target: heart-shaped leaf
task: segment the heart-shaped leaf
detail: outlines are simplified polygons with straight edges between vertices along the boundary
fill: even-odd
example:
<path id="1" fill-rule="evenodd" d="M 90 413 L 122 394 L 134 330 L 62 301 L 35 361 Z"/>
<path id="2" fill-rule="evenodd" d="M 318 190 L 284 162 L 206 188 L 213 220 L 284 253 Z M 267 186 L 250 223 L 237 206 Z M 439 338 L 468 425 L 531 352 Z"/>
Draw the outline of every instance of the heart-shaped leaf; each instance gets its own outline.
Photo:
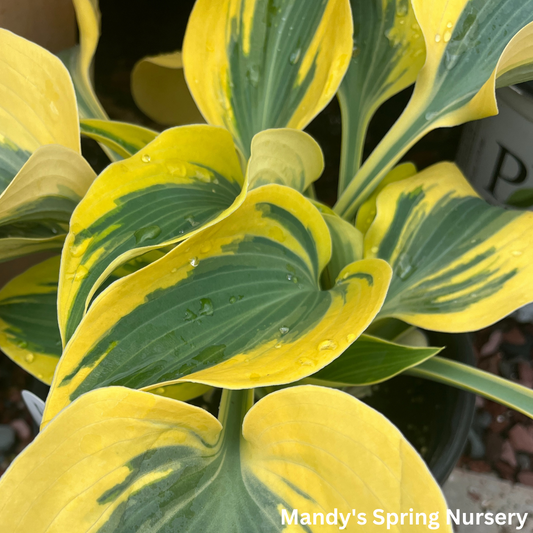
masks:
<path id="1" fill-rule="evenodd" d="M 32 153 L 42 146 L 48 144 L 60 144 L 80 154 L 80 143 L 75 94 L 68 72 L 59 60 L 44 49 L 4 29 L 0 29 L 0 111 L 2 119 L 0 123 L 0 192 L 4 191 Z"/>
<path id="2" fill-rule="evenodd" d="M 0 30 L 0 166 L 0 262 L 41 250 L 61 248 L 68 220 L 76 204 L 85 193 L 94 177 L 93 172 L 80 154 L 79 128 L 74 90 L 68 72 L 57 58 L 42 48 L 5 30 Z"/>
<path id="3" fill-rule="evenodd" d="M 353 28 L 349 0 L 222 0 L 215 5 L 211 0 L 197 0 L 189 21 L 183 47 L 183 59 L 187 83 L 200 110 L 210 124 L 225 126 L 233 135 L 238 146 L 246 158 L 249 157 L 252 138 L 262 130 L 285 127 L 302 129 L 322 110 L 335 94 L 349 64 L 353 46 L 352 36 Z"/>
<path id="4" fill-rule="evenodd" d="M 119 384 L 135 388 L 152 388 L 185 380 L 219 387 L 240 389 L 295 381 L 313 373 L 336 358 L 365 330 L 381 307 L 390 280 L 390 267 L 382 260 L 358 261 L 348 266 L 340 273 L 337 284 L 330 291 L 320 290 L 319 277 L 331 256 L 331 238 L 321 215 L 306 198 L 292 189 L 278 185 L 267 185 L 251 191 L 242 206 L 227 218 L 197 234 L 148 267 L 115 283 L 95 301 L 66 348 L 56 373 L 46 410 L 45 423 L 70 402 L 85 392 L 100 387 Z"/>
<path id="5" fill-rule="evenodd" d="M 289 186 L 302 193 L 321 176 L 324 169 L 324 160 L 321 148 L 315 140 L 307 134 L 301 131 L 292 129 L 277 129 L 260 132 L 254 137 L 251 147 L 251 157 L 248 164 L 249 189 L 272 183 Z"/>
<path id="6" fill-rule="evenodd" d="M 182 52 L 177 52 L 144 58 L 135 65 L 131 77 L 131 88 L 133 97 L 138 107 L 153 120 L 161 124 L 172 126 L 179 125 L 196 124 L 205 122 L 193 99 L 186 82 L 183 67 Z"/>
<path id="7" fill-rule="evenodd" d="M 313 526 L 313 513 L 322 513 L 322 519 L 337 520 L 336 532 L 345 520 L 346 531 L 358 530 L 357 520 L 363 512 L 372 531 L 373 510 L 382 508 L 387 513 L 427 513 L 447 533 L 453 530 L 446 523 L 446 501 L 420 456 L 390 422 L 371 408 L 345 393 L 320 387 L 306 386 L 286 389 L 267 396 L 250 409 L 250 392 L 244 391 L 225 393 L 218 420 L 198 407 L 119 387 L 106 388 L 84 395 L 63 412 L 37 436 L 36 440 L 16 459 L 0 481 L 0 511 L 4 527 L 11 533 L 43 533 L 53 531 L 75 533 L 123 533 L 148 530 L 154 533 L 183 531 L 209 533 L 262 533 L 325 530 L 319 523 Z M 396 531 L 427 532 L 427 524 L 399 526 Z"/>
<path id="8" fill-rule="evenodd" d="M 378 257 L 384 259 L 393 267 L 394 275 L 380 316 L 392 316 L 425 329 L 450 332 L 472 331 L 486 327 L 533 300 L 533 287 L 530 282 L 533 271 L 533 249 L 530 244 L 533 227 L 533 213 L 508 210 L 490 205 L 480 198 L 453 164 L 443 163 L 431 167 L 418 175 L 390 185 L 378 196 L 376 218 L 365 237 L 365 257 Z"/>
<path id="9" fill-rule="evenodd" d="M 50 384 L 56 367 L 62 352 L 61 340 L 57 320 L 57 287 L 59 272 L 60 259 L 57 255 L 30 268 L 12 280 L 0 290 L 0 347 L 3 352 L 25 370 L 45 383 Z"/>
<path id="10" fill-rule="evenodd" d="M 78 154 L 67 148 L 59 145 L 48 145 L 38 148 L 21 169 L 16 177 L 5 190 L 0 197 L 0 227 L 5 227 L 13 224 L 36 223 L 51 224 L 50 235 L 53 235 L 53 225 L 68 225 L 70 217 L 76 206 L 86 193 L 96 176 L 89 164 Z"/>
<path id="11" fill-rule="evenodd" d="M 59 293 L 59 321 L 64 342 L 69 340 L 83 316 L 91 298 L 110 273 L 123 263 L 150 250 L 176 243 L 223 218 L 238 207 L 247 193 L 239 161 L 230 134 L 223 129 L 207 126 L 190 126 L 166 130 L 155 140 L 131 158 L 111 165 L 98 177 L 72 216 L 70 230 L 63 252 Z"/>

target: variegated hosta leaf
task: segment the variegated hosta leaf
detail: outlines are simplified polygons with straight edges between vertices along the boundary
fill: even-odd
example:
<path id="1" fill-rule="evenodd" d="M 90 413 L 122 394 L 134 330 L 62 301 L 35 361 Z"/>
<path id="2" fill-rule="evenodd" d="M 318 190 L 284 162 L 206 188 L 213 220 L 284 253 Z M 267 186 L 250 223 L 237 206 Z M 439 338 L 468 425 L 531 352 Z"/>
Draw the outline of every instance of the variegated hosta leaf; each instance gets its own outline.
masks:
<path id="1" fill-rule="evenodd" d="M 363 258 L 363 234 L 351 224 L 344 220 L 334 213 L 329 214 L 323 212 L 322 215 L 329 229 L 332 241 L 332 255 L 324 274 L 326 286 L 331 288 L 341 271 L 348 265 Z"/>
<path id="2" fill-rule="evenodd" d="M 64 62 L 72 77 L 76 93 L 80 118 L 90 118 L 107 119 L 107 115 L 96 96 L 92 86 L 90 70 L 93 59 L 98 43 L 100 35 L 100 14 L 98 0 L 72 0 L 76 13 L 79 30 L 80 44 L 59 54 L 60 59 Z"/>
<path id="3" fill-rule="evenodd" d="M 339 200 L 335 210 L 346 218 L 354 216 L 357 209 L 373 191 L 385 175 L 410 147 L 427 132 L 439 127 L 448 127 L 497 114 L 495 94 L 496 79 L 499 73 L 505 74 L 516 62 L 517 53 L 522 61 L 533 51 L 533 47 L 526 46 L 533 40 L 533 28 L 526 28 L 533 20 L 533 0 L 459 0 L 452 2 L 448 0 L 412 0 L 416 16 L 424 34 L 427 50 L 427 60 L 418 77 L 412 99 L 401 117 L 366 162 Z"/>
<path id="4" fill-rule="evenodd" d="M 95 173 L 81 155 L 61 145 L 46 145 L 38 148 L 0 196 L 0 262 L 48 249 L 61 249 L 68 226 L 69 219 L 74 209 L 89 187 L 95 177 Z"/>
<path id="5" fill-rule="evenodd" d="M 402 339 L 409 335 L 416 328 L 398 319 L 393 318 L 377 319 L 367 329 L 365 334 L 384 340 L 398 343 Z"/>
<path id="6" fill-rule="evenodd" d="M 251 158 L 248 165 L 249 188 L 253 188 L 272 183 L 290 186 L 303 194 L 312 183 L 320 177 L 324 169 L 324 160 L 321 148 L 315 140 L 307 134 L 301 131 L 292 129 L 278 129 L 261 132 L 254 137 L 251 147 Z"/>
<path id="7" fill-rule="evenodd" d="M 64 232 L 58 225 L 68 226 L 71 214 L 94 180 L 96 175 L 87 162 L 77 153 L 65 147 L 56 144 L 39 147 L 22 168 L 0 197 L 0 233 L 9 234 L 9 227 L 14 224 L 19 227 L 24 224 L 41 224 L 43 232 L 48 231 L 50 237 L 59 231 Z"/>
<path id="8" fill-rule="evenodd" d="M 286 127 L 302 129 L 321 111 L 334 95 L 348 67 L 353 47 L 352 34 L 353 28 L 349 0 L 222 0 L 215 5 L 211 0 L 198 0 L 189 19 L 183 50 L 183 58 L 188 85 L 199 108 L 209 123 L 224 126 L 232 132 L 238 146 L 247 159 L 250 153 L 250 144 L 255 134 L 265 129 Z"/>
<path id="9" fill-rule="evenodd" d="M 83 316 L 91 297 L 107 276 L 121 264 L 152 249 L 179 242 L 207 225 L 215 223 L 237 208 L 243 200 L 246 193 L 239 161 L 230 134 L 221 128 L 206 126 L 189 126 L 165 131 L 155 140 L 131 158 L 111 165 L 97 179 L 72 216 L 70 231 L 64 248 L 59 289 L 59 322 L 64 342 L 69 340 Z"/>
<path id="10" fill-rule="evenodd" d="M 199 397 L 208 392 L 213 390 L 212 387 L 200 384 L 184 382 L 163 387 L 160 387 L 150 390 L 150 393 L 165 397 L 181 401 L 188 401 Z"/>
<path id="11" fill-rule="evenodd" d="M 533 213 L 508 210 L 490 205 L 480 198 L 453 164 L 443 163 L 432 167 L 416 176 L 388 186 L 377 198 L 377 217 L 365 236 L 365 257 L 380 257 L 393 266 L 394 276 L 380 316 L 393 316 L 411 324 L 432 330 L 452 332 L 472 331 L 486 327 L 533 300 L 533 249 L 530 244 L 533 230 Z"/>
<path id="12" fill-rule="evenodd" d="M 387 100 L 415 82 L 417 76 L 425 61 L 425 45 L 422 32 L 416 20 L 411 4 L 411 0 L 350 0 L 354 22 L 354 47 L 350 66 L 339 90 L 339 99 L 342 111 L 343 129 L 343 138 L 339 192 L 342 193 L 360 167 L 367 128 L 374 113 Z"/>
<path id="13" fill-rule="evenodd" d="M 335 359 L 364 331 L 382 306 L 391 276 L 390 267 L 382 260 L 357 261 L 340 272 L 337 284 L 329 291 L 320 290 L 318 279 L 331 255 L 331 241 L 327 227 L 320 214 L 305 197 L 292 189 L 278 185 L 267 185 L 251 191 L 243 205 L 226 219 L 194 236 L 148 267 L 115 283 L 95 301 L 69 343 L 57 371 L 45 415 L 46 422 L 74 399 L 94 388 L 118 384 L 134 388 L 154 388 L 183 380 L 225 388 L 238 389 L 292 382 L 311 374 Z"/>
<path id="14" fill-rule="evenodd" d="M 499 63 L 498 68 L 496 84 L 498 88 L 513 85 L 532 80 L 533 78 L 533 24 L 528 24 L 513 40 L 512 45 L 506 49 Z"/>
<path id="15" fill-rule="evenodd" d="M 179 51 L 173 53 L 144 58 L 135 65 L 131 77 L 131 88 L 133 97 L 138 107 L 147 115 L 158 123 L 171 126 L 201 123 L 205 122 L 193 99 L 186 82 L 183 68 L 182 55 Z"/>
<path id="16" fill-rule="evenodd" d="M 67 71 L 57 58 L 42 48 L 5 30 L 0 30 L 0 247 L 0 262 L 45 249 L 61 248 L 69 218 L 76 204 L 85 193 L 94 177 L 94 173 L 80 154 L 79 129 L 74 91 Z"/>
<path id="17" fill-rule="evenodd" d="M 57 295 L 60 260 L 59 255 L 32 267 L 8 283 L 0 292 L 0 349 L 26 370 L 44 382 L 50 384 L 62 350 L 62 346 L 57 317 Z M 113 272 L 99 290 L 107 288 L 113 282 L 150 264 L 164 255 L 163 251 L 155 250 L 132 260 Z M 194 398 L 204 393 L 207 387 L 189 383 L 164 388 L 156 393 L 184 401 Z"/>
<path id="18" fill-rule="evenodd" d="M 342 513 L 347 532 L 360 529 L 351 509 L 364 513 L 370 521 L 376 508 L 391 513 L 439 513 L 441 530 L 451 533 L 451 526 L 446 525 L 446 501 L 420 456 L 394 426 L 380 414 L 346 393 L 320 387 L 305 386 L 286 389 L 269 395 L 250 408 L 250 392 L 226 392 L 221 405 L 220 421 L 200 408 L 137 391 L 114 387 L 88 393 L 62 412 L 13 463 L 0 482 L 0 514 L 9 533 L 90 533 L 119 533 L 147 531 L 165 533 L 181 531 L 209 533 L 259 533 L 338 530 L 342 522 L 334 526 L 306 526 L 306 513 Z M 427 525 L 401 527 L 401 531 L 426 532 Z M 286 522 L 296 508 L 300 525 Z M 370 532 L 383 530 L 369 523 Z"/>
<path id="19" fill-rule="evenodd" d="M 97 141 L 111 149 L 123 158 L 128 158 L 135 154 L 156 138 L 158 133 L 152 130 L 137 125 L 121 122 L 107 120 L 89 119 L 80 120 L 81 134 Z"/>
<path id="20" fill-rule="evenodd" d="M 80 144 L 75 95 L 68 72 L 57 58 L 42 48 L 4 29 L 0 30 L 0 192 L 4 191 L 31 155 L 40 147 L 47 144 L 59 144 L 80 154 Z"/>
<path id="21" fill-rule="evenodd" d="M 533 391 L 529 388 L 501 377 L 461 363 L 440 357 L 435 357 L 407 371 L 408 374 L 457 387 L 487 398 L 492 401 L 502 404 L 533 419 Z"/>
<path id="22" fill-rule="evenodd" d="M 45 383 L 50 384 L 62 350 L 61 341 L 57 321 L 57 286 L 59 274 L 60 256 L 55 256 L 32 267 L 12 280 L 0 290 L 0 349 L 21 367 Z"/>
<path id="23" fill-rule="evenodd" d="M 412 347 L 390 342 L 367 335 L 362 335 L 338 358 L 326 367 L 308 379 L 317 384 L 326 384 L 337 387 L 348 386 L 360 386 L 378 383 L 391 378 L 425 361 L 439 353 L 443 348 L 421 347 Z"/>
<path id="24" fill-rule="evenodd" d="M 79 30 L 80 44 L 62 52 L 58 56 L 69 70 L 75 89 L 79 115 L 80 119 L 94 119 L 107 120 L 108 116 L 95 93 L 91 78 L 91 67 L 100 36 L 100 13 L 98 0 L 73 0 Z M 123 158 L 121 154 L 108 147 L 107 143 L 100 143 L 102 148 L 111 161 L 117 161 Z"/>
<path id="25" fill-rule="evenodd" d="M 364 234 L 366 233 L 374 220 L 376 215 L 376 205 L 377 199 L 381 191 L 388 185 L 413 176 L 417 173 L 417 169 L 415 165 L 411 163 L 403 163 L 392 169 L 385 177 L 377 187 L 372 194 L 358 210 L 355 225 L 358 230 Z"/>
<path id="26" fill-rule="evenodd" d="M 7 232 L 0 239 L 0 263 L 13 259 L 38 252 L 48 250 L 61 250 L 65 239 L 65 234 L 59 234 L 55 236 L 50 236 L 50 230 L 39 225 L 24 225 L 20 228 L 13 226 L 8 226 Z"/>

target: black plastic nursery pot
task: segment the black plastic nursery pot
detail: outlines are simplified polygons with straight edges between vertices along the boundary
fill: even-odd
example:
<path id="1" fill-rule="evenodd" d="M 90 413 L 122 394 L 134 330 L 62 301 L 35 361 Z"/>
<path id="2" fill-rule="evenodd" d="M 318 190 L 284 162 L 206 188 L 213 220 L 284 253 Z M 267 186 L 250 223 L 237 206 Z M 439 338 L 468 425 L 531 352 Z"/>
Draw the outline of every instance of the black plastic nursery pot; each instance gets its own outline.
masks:
<path id="1" fill-rule="evenodd" d="M 365 403 L 379 411 L 395 424 L 422 456 L 436 479 L 441 485 L 445 482 L 459 459 L 467 441 L 468 434 L 473 420 L 475 408 L 475 395 L 446 385 L 423 379 L 405 375 L 401 375 L 383 383 L 373 386 L 371 395 L 363 399 Z M 475 364 L 475 358 L 469 336 L 465 334 L 454 335 L 432 332 L 426 332 L 430 345 L 447 347 L 438 355 L 470 365 Z"/>

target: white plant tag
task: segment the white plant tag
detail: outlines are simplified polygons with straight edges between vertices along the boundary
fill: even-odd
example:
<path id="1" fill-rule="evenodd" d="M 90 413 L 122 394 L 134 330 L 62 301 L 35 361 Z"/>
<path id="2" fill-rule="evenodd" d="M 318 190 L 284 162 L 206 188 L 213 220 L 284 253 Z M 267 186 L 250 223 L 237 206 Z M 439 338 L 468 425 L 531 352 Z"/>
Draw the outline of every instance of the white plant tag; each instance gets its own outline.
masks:
<path id="1" fill-rule="evenodd" d="M 40 426 L 42 421 L 43 414 L 45 406 L 45 402 L 38 397 L 33 393 L 27 390 L 22 390 L 22 396 L 24 401 L 33 419 L 38 426 Z"/>

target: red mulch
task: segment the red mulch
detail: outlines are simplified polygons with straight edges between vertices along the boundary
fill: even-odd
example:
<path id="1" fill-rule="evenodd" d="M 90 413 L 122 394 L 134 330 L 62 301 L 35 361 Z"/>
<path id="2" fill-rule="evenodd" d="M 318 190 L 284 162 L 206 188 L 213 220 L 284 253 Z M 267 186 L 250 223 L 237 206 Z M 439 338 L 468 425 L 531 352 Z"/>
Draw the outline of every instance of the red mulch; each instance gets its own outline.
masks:
<path id="1" fill-rule="evenodd" d="M 478 397 L 475 418 L 467 448 L 459 463 L 462 467 L 477 472 L 492 472 L 504 479 L 533 486 L 533 421 L 524 415 L 491 401 Z M 475 351 L 479 368 L 521 384 L 529 388 L 533 388 L 533 324 L 520 324 L 509 317 L 501 322 L 474 335 Z"/>

